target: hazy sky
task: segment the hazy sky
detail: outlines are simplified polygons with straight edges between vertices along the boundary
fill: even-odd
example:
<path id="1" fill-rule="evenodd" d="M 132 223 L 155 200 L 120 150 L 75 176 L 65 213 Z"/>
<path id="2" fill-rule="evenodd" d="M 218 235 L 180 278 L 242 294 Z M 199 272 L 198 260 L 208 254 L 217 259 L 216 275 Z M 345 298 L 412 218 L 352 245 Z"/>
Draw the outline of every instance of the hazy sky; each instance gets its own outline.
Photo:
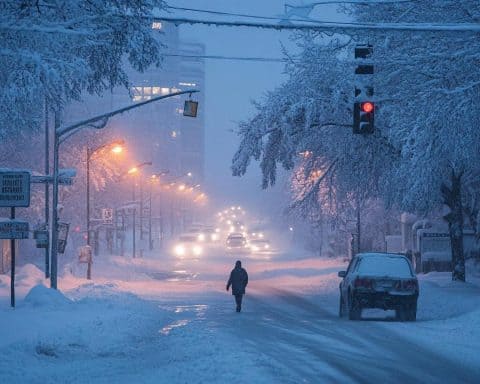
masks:
<path id="1" fill-rule="evenodd" d="M 206 60 L 206 105 L 204 110 L 206 115 L 206 181 L 210 190 L 222 191 L 223 194 L 239 199 L 247 195 L 249 201 L 254 196 L 260 196 L 260 175 L 257 164 L 252 164 L 247 175 L 241 178 L 231 176 L 230 166 L 232 157 L 238 145 L 238 138 L 231 130 L 236 130 L 238 122 L 249 118 L 254 111 L 250 100 L 259 100 L 265 92 L 273 89 L 285 79 L 282 63 L 214 60 Z M 239 27 L 235 28 L 194 25 L 182 25 L 181 30 L 181 38 L 205 43 L 206 55 L 214 55 L 281 58 L 281 43 L 293 48 L 293 44 L 289 39 L 291 34 L 287 32 Z M 284 0 L 170 0 L 169 4 L 173 6 L 269 16 L 277 16 L 284 13 Z M 192 13 L 182 13 L 182 16 L 205 19 L 219 19 L 222 17 Z M 302 4 L 297 0 L 288 0 L 288 4 Z M 327 9 L 321 12 L 335 13 Z"/>

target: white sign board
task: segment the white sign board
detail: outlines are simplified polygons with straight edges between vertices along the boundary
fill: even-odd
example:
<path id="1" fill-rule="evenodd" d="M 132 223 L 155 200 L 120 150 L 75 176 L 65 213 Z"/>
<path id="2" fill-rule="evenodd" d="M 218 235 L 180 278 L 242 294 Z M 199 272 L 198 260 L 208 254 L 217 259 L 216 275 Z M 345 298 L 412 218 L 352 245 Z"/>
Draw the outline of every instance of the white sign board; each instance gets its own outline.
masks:
<path id="1" fill-rule="evenodd" d="M 113 209 L 109 208 L 103 208 L 102 211 L 102 218 L 103 224 L 109 224 L 107 225 L 113 224 Z"/>
<path id="2" fill-rule="evenodd" d="M 29 223 L 24 221 L 14 220 L 0 220 L 0 239 L 28 239 L 29 235 Z"/>
<path id="3" fill-rule="evenodd" d="M 28 207 L 30 204 L 30 173 L 23 171 L 19 172 L 13 171 L 0 171 L 0 207 Z"/>

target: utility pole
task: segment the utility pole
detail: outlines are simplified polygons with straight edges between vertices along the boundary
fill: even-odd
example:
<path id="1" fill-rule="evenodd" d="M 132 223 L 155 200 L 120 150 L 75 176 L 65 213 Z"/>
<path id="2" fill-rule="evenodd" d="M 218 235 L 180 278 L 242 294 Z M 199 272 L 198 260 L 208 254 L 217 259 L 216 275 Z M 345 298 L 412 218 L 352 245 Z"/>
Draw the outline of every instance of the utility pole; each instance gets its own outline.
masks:
<path id="1" fill-rule="evenodd" d="M 149 196 L 149 250 L 152 251 L 153 249 L 152 229 L 152 195 L 153 181 L 150 177 Z"/>
<path id="2" fill-rule="evenodd" d="M 132 226 L 132 257 L 135 258 L 136 256 L 136 180 L 134 176 L 133 181 L 132 197 L 133 205 Z"/>
<path id="3" fill-rule="evenodd" d="M 357 254 L 361 252 L 361 220 L 360 222 L 361 217 L 360 206 L 360 202 L 358 198 L 357 199 L 357 205 L 356 209 L 357 217 Z"/>
<path id="4" fill-rule="evenodd" d="M 49 186 L 49 182 L 46 182 L 44 187 L 45 189 L 45 223 L 46 229 L 49 234 L 49 238 L 44 252 L 45 254 L 45 277 L 47 280 L 50 276 L 50 252 L 49 250 L 51 246 L 49 226 L 49 217 L 50 213 L 49 200 L 49 192 L 50 188 Z M 49 154 L 50 154 L 49 147 L 49 115 L 48 106 L 45 101 L 45 162 L 44 167 L 45 175 L 50 175 Z"/>
<path id="5" fill-rule="evenodd" d="M 55 130 L 54 139 L 54 155 L 53 159 L 54 163 L 53 165 L 54 169 L 53 176 L 53 196 L 52 219 L 52 232 L 51 237 L 52 241 L 51 248 L 51 278 L 50 280 L 51 288 L 57 289 L 58 263 L 57 256 L 58 258 L 58 193 L 59 185 L 58 181 L 59 161 L 59 147 L 60 135 L 57 133 L 60 127 L 60 119 L 59 112 L 55 110 L 54 117 L 54 126 Z"/>
<path id="6" fill-rule="evenodd" d="M 91 156 L 89 148 L 87 144 L 86 155 L 86 217 L 87 239 L 87 245 L 91 246 L 90 222 L 90 156 Z"/>

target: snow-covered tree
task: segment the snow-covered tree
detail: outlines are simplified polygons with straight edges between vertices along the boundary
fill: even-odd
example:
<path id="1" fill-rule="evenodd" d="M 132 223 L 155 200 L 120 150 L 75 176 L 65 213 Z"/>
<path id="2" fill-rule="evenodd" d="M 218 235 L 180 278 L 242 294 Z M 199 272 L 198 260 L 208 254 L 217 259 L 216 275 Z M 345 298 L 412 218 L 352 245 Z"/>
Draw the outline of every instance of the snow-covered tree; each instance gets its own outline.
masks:
<path id="1" fill-rule="evenodd" d="M 291 79 L 280 88 L 268 94 L 264 102 L 258 105 L 258 113 L 250 120 L 240 126 L 241 145 L 233 160 L 233 174 L 242 175 L 252 158 L 261 161 L 264 188 L 273 182 L 277 163 L 289 169 L 305 170 L 300 198 L 295 204 L 306 202 L 307 209 L 312 209 L 320 197 L 321 185 L 330 184 L 329 194 L 338 202 L 379 197 L 389 206 L 425 214 L 446 203 L 451 212 L 445 216 L 450 228 L 454 269 L 452 279 L 465 280 L 462 243 L 464 202 L 479 201 L 472 197 L 479 174 L 480 112 L 480 71 L 474 63 L 480 58 L 480 37 L 479 32 L 394 30 L 384 31 L 378 29 L 351 34 L 343 56 L 334 50 L 338 44 L 321 47 L 308 35 L 299 62 L 286 67 Z M 480 19 L 480 3 L 473 1 L 418 0 L 413 2 L 402 2 L 347 4 L 341 7 L 359 21 L 373 23 L 478 23 Z M 359 137 L 347 129 L 339 132 L 337 123 L 350 120 L 353 101 L 353 65 L 353 46 L 357 43 L 368 43 L 374 45 L 374 83 L 376 103 L 375 134 L 369 137 Z M 307 151 L 311 156 L 302 163 L 294 157 Z M 479 207 L 469 207 L 469 219 L 475 217 Z"/>
<path id="2" fill-rule="evenodd" d="M 375 91 L 379 108 L 378 115 L 383 123 L 380 128 L 396 148 L 401 148 L 401 160 L 398 167 L 392 170 L 392 178 L 398 181 L 390 191 L 389 197 L 400 206 L 410 211 L 426 213 L 445 203 L 451 211 L 445 216 L 450 228 L 454 269 L 452 279 L 464 281 L 465 277 L 463 250 L 463 215 L 462 196 L 470 186 L 471 182 L 479 177 L 480 146 L 480 69 L 474 63 L 480 59 L 480 34 L 471 32 L 438 32 L 398 32 L 359 34 L 358 38 L 363 42 L 373 43 L 375 62 Z M 419 0 L 409 3 L 365 5 L 353 7 L 353 14 L 359 21 L 374 22 L 395 22 L 478 23 L 480 19 L 480 5 L 479 1 Z"/>
<path id="3" fill-rule="evenodd" d="M 83 91 L 98 94 L 117 85 L 127 85 L 128 79 L 123 68 L 125 59 L 136 69 L 142 71 L 150 65 L 159 63 L 158 43 L 151 33 L 152 10 L 166 6 L 162 0 L 69 0 L 2 0 L 0 4 L 0 138 L 10 134 L 17 135 L 21 131 L 30 132 L 39 126 L 45 103 L 51 110 L 61 110 L 71 99 L 79 100 Z"/>
<path id="4" fill-rule="evenodd" d="M 257 115 L 240 125 L 241 144 L 233 160 L 233 173 L 240 176 L 245 173 L 252 159 L 259 160 L 263 175 L 263 188 L 275 183 L 277 164 L 292 171 L 293 200 L 291 208 L 298 211 L 316 226 L 322 217 L 337 218 L 351 210 L 345 207 L 355 205 L 357 209 L 369 199 L 379 197 L 385 183 L 384 175 L 398 156 L 398 151 L 382 136 L 366 137 L 352 134 L 351 122 L 353 86 L 353 64 L 340 59 L 341 43 L 337 41 L 325 44 L 319 41 L 319 36 L 307 35 L 301 41 L 302 55 L 286 68 L 290 76 L 289 80 L 276 90 L 267 94 L 263 103 L 257 104 Z"/>

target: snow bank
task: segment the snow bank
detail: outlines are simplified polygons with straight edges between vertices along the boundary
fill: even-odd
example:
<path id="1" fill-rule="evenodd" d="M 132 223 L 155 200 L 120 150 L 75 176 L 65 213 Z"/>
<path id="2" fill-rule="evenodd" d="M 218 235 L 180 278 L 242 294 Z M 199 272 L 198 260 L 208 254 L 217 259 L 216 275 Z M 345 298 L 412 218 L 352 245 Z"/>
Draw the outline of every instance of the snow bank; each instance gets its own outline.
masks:
<path id="1" fill-rule="evenodd" d="M 26 296 L 24 300 L 25 304 L 35 307 L 53 308 L 58 309 L 58 308 L 69 304 L 71 301 L 63 295 L 59 290 L 51 289 L 39 284 L 39 285 L 34 286 Z"/>

